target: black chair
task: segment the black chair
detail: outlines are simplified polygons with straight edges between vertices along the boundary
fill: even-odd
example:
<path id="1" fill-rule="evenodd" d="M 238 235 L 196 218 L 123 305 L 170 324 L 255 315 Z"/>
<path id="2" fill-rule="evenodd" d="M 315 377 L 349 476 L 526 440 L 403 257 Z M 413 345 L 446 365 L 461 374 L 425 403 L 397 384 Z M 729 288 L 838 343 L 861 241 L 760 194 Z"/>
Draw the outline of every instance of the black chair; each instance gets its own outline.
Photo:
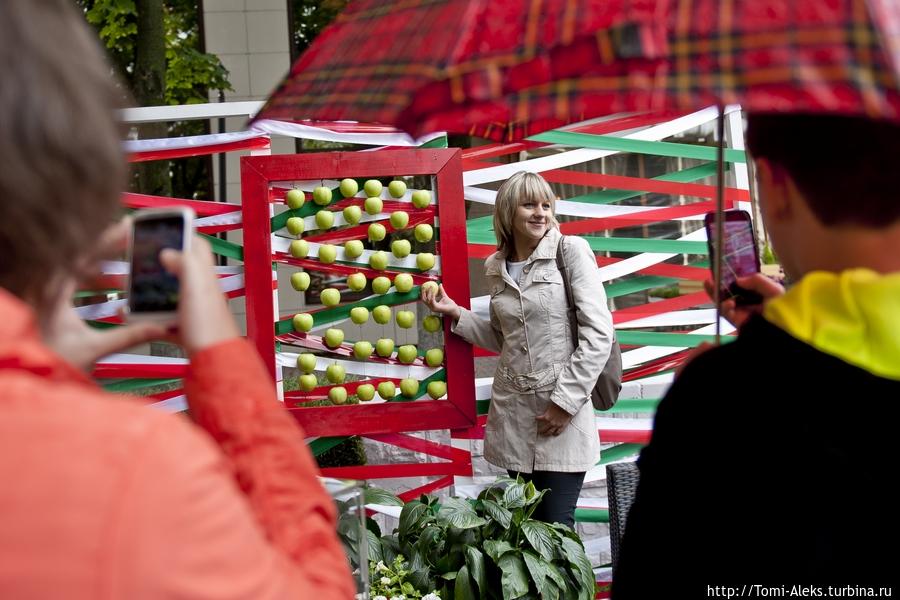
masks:
<path id="1" fill-rule="evenodd" d="M 636 462 L 627 462 L 606 465 L 607 488 L 612 566 L 612 574 L 614 580 L 621 547 L 621 542 L 625 529 L 627 518 L 634 500 L 639 480 L 639 471 Z"/>

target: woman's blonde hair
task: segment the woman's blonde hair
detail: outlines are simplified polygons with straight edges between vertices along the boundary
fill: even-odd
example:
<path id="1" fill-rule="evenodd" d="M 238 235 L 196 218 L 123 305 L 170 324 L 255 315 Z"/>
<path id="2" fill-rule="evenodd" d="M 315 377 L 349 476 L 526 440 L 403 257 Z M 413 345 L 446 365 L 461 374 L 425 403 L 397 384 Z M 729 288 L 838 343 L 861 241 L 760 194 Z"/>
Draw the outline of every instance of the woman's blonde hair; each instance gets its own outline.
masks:
<path id="1" fill-rule="evenodd" d="M 548 220 L 548 224 L 551 229 L 559 226 L 555 218 L 555 206 L 556 196 L 547 181 L 540 174 L 523 171 L 514 174 L 505 181 L 498 190 L 495 202 L 493 221 L 493 226 L 497 242 L 497 250 L 507 254 L 514 246 L 513 220 L 518 206 L 523 203 L 530 201 L 537 203 L 549 200 L 551 207 L 551 214 Z"/>

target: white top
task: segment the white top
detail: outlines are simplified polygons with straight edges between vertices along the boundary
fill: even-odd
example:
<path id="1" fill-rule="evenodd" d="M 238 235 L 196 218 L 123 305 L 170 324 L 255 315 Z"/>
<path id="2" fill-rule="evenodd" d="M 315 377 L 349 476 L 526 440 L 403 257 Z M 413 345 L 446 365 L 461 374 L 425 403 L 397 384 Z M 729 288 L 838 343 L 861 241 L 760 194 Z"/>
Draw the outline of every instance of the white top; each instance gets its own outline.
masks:
<path id="1" fill-rule="evenodd" d="M 513 262 L 506 259 L 506 268 L 508 273 L 513 281 L 518 285 L 520 284 L 521 275 L 522 275 L 524 267 L 528 259 L 517 262 Z"/>

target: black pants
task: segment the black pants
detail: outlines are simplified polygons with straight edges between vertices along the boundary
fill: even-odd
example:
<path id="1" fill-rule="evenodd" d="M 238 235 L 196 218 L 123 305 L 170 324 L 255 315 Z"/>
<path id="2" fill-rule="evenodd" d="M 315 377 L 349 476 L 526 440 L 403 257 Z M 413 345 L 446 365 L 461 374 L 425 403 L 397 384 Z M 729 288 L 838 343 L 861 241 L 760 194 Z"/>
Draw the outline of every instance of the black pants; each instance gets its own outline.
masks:
<path id="1" fill-rule="evenodd" d="M 549 523 L 558 522 L 574 528 L 574 513 L 586 472 L 573 472 L 535 471 L 531 473 L 517 473 L 513 471 L 507 471 L 511 477 L 521 476 L 525 482 L 532 481 L 537 491 L 548 490 L 532 516 L 536 520 Z"/>

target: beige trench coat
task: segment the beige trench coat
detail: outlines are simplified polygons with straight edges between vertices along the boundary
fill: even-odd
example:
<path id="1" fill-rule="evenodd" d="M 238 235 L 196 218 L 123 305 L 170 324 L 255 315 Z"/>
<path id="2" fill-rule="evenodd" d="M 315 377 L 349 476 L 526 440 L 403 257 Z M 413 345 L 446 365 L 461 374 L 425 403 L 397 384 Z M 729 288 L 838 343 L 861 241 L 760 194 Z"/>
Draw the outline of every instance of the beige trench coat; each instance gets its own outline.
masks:
<path id="1" fill-rule="evenodd" d="M 489 462 L 505 469 L 528 473 L 534 471 L 581 472 L 591 469 L 599 459 L 599 442 L 590 393 L 609 356 L 614 333 L 611 317 L 593 253 L 585 240 L 574 236 L 565 238 L 564 254 L 577 311 L 578 337 L 577 347 L 570 328 L 565 287 L 556 263 L 557 244 L 563 239 L 558 229 L 550 229 L 524 265 L 522 289 L 508 275 L 504 256 L 496 252 L 485 261 L 485 272 L 490 288 L 490 321 L 486 320 L 464 308 L 452 331 L 472 343 L 500 354 L 492 389 L 492 397 L 485 433 L 484 456 Z M 536 417 L 546 411 L 551 401 L 574 417 L 559 436 L 538 435 Z"/>

